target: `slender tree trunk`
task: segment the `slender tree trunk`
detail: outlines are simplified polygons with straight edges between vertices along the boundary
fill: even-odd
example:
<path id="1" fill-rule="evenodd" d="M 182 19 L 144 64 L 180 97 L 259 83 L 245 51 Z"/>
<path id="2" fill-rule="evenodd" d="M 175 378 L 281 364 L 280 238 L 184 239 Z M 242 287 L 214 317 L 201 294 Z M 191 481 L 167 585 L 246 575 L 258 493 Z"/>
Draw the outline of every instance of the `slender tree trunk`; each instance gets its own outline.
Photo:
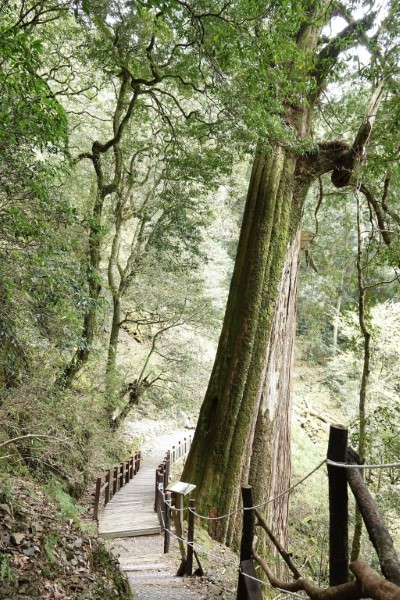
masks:
<path id="1" fill-rule="evenodd" d="M 338 295 L 333 322 L 333 343 L 332 347 L 334 356 L 337 352 L 338 341 L 339 323 L 342 300 L 343 291 L 341 286 L 339 297 Z"/>
<path id="2" fill-rule="evenodd" d="M 363 368 L 360 387 L 359 398 L 359 432 L 358 453 L 363 458 L 365 457 L 367 432 L 366 429 L 366 420 L 367 414 L 366 409 L 367 395 L 370 372 L 370 348 L 371 334 L 367 327 L 366 316 L 366 291 L 364 277 L 363 255 L 361 225 L 361 211 L 359 195 L 357 193 L 357 223 L 358 241 L 357 264 L 358 288 L 359 295 L 358 302 L 359 324 L 363 339 Z M 355 515 L 355 522 L 351 553 L 351 562 L 357 560 L 361 551 L 361 547 L 363 523 L 362 516 L 358 506 L 356 506 Z"/>
<path id="3" fill-rule="evenodd" d="M 105 195 L 98 189 L 90 223 L 88 256 L 87 259 L 87 275 L 89 303 L 84 316 L 83 328 L 80 343 L 72 359 L 56 383 L 61 387 L 68 387 L 71 383 L 73 379 L 87 361 L 90 354 L 95 332 L 97 308 L 99 298 L 101 290 L 101 278 L 99 269 L 100 265 L 102 236 L 101 223 L 102 213 Z"/>
<path id="4" fill-rule="evenodd" d="M 102 214 L 104 202 L 106 197 L 118 191 L 121 182 L 123 157 L 120 143 L 125 129 L 131 118 L 140 90 L 139 86 L 129 86 L 132 77 L 128 70 L 123 69 L 120 73 L 120 84 L 112 121 L 113 129 L 113 137 L 103 144 L 98 141 L 93 141 L 91 153 L 83 153 L 79 158 L 86 158 L 91 160 L 96 176 L 97 191 L 92 213 L 89 220 L 89 247 L 87 263 L 87 276 L 89 303 L 85 314 L 81 339 L 78 347 L 69 364 L 55 383 L 62 387 L 68 387 L 76 375 L 87 361 L 90 354 L 95 332 L 97 310 L 101 287 L 100 261 L 101 257 L 101 243 L 103 238 L 102 223 Z M 111 179 L 107 184 L 103 170 L 102 157 L 111 149 L 113 153 L 113 166 Z M 129 96 L 129 103 L 124 113 L 124 106 Z"/>
<path id="5" fill-rule="evenodd" d="M 113 308 L 111 328 L 109 343 L 107 365 L 107 375 L 109 375 L 115 371 L 116 364 L 116 360 L 121 322 L 121 299 L 119 293 L 113 295 Z"/>
<path id="6" fill-rule="evenodd" d="M 119 257 L 120 250 L 123 220 L 122 216 L 123 204 L 123 200 L 121 192 L 117 192 L 117 201 L 114 213 L 115 215 L 115 230 L 108 263 L 108 283 L 112 296 L 112 304 L 113 306 L 111 328 L 109 342 L 107 363 L 106 372 L 107 378 L 115 372 L 118 345 L 121 322 L 121 300 L 122 292 L 121 287 L 123 283 L 121 274 L 118 267 L 120 256 Z"/>

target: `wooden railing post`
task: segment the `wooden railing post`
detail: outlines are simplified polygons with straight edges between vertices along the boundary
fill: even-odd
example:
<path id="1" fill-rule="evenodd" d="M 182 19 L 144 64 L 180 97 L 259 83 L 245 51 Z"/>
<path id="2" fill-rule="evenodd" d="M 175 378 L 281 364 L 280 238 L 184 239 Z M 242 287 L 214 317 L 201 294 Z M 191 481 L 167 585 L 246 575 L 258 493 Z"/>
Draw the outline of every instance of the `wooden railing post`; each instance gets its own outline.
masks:
<path id="1" fill-rule="evenodd" d="M 158 469 L 156 469 L 155 476 L 155 486 L 154 505 L 154 512 L 157 512 L 157 508 L 158 490 Z"/>
<path id="2" fill-rule="evenodd" d="M 165 460 L 164 464 L 163 475 L 163 489 L 166 490 L 168 486 L 169 481 L 168 474 L 167 462 Z"/>
<path id="3" fill-rule="evenodd" d="M 101 490 L 102 478 L 97 478 L 96 481 L 96 485 L 94 503 L 94 511 L 93 516 L 96 521 L 98 520 L 99 509 L 100 497 Z"/>
<path id="4" fill-rule="evenodd" d="M 168 450 L 166 456 L 166 474 L 167 484 L 169 483 L 170 471 L 171 454 L 170 450 Z"/>
<path id="5" fill-rule="evenodd" d="M 170 540 L 171 518 L 170 514 L 171 494 L 167 491 L 165 495 L 164 510 L 164 553 L 168 553 L 170 548 Z"/>
<path id="6" fill-rule="evenodd" d="M 115 466 L 113 470 L 112 489 L 112 495 L 115 495 L 117 491 L 118 483 L 118 467 Z"/>
<path id="7" fill-rule="evenodd" d="M 348 495 L 346 470 L 340 467 L 336 467 L 328 464 L 329 490 L 329 581 L 331 586 L 336 586 L 348 582 Z M 330 425 L 330 431 L 327 458 L 336 462 L 346 462 L 347 454 L 347 446 L 348 432 L 347 428 L 341 425 Z"/>
<path id="8" fill-rule="evenodd" d="M 105 479 L 105 483 L 109 484 L 105 487 L 105 497 L 104 506 L 106 506 L 109 501 L 110 497 L 110 490 L 111 470 L 109 470 L 106 472 Z"/>
<path id="9" fill-rule="evenodd" d="M 129 483 L 130 477 L 130 460 L 127 460 L 125 464 L 125 484 Z"/>
<path id="10" fill-rule="evenodd" d="M 163 492 L 163 487 L 164 477 L 162 464 L 158 470 L 157 469 L 156 482 L 157 491 L 156 496 L 156 511 L 160 522 L 161 524 L 161 517 L 160 513 L 162 508 Z"/>
<path id="11" fill-rule="evenodd" d="M 187 553 L 185 567 L 185 574 L 191 577 L 193 570 L 193 556 L 194 550 L 193 546 L 194 538 L 194 520 L 195 500 L 191 499 L 189 502 L 188 528 L 187 541 Z"/>
<path id="12" fill-rule="evenodd" d="M 137 467 L 136 471 L 137 473 L 140 469 L 141 461 L 141 453 L 140 451 L 138 452 Z"/>
<path id="13" fill-rule="evenodd" d="M 244 510 L 243 515 L 243 522 L 241 543 L 240 550 L 240 562 L 241 562 L 251 559 L 252 555 L 252 550 L 254 526 L 254 510 Z M 248 485 L 242 486 L 242 494 L 243 508 L 247 509 L 253 506 L 252 487 Z M 239 573 L 237 593 L 237 600 L 247 600 L 247 594 L 244 577 L 240 571 Z"/>

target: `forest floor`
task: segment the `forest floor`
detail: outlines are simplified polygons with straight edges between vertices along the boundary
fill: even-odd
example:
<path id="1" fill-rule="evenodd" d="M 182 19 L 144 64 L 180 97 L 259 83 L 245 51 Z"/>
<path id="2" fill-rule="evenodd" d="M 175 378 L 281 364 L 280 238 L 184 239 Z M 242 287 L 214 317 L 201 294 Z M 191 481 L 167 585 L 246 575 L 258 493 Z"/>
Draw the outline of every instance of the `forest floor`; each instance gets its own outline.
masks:
<path id="1" fill-rule="evenodd" d="M 68 520 L 61 515 L 60 507 L 49 499 L 37 483 L 21 479 L 13 478 L 8 487 L 2 485 L 0 497 L 0 600 L 27 600 L 33 598 L 39 598 L 45 600 L 102 600 L 116 598 L 129 600 L 130 592 L 126 582 L 118 568 L 118 563 L 109 556 L 101 542 L 75 525 L 72 518 Z"/>

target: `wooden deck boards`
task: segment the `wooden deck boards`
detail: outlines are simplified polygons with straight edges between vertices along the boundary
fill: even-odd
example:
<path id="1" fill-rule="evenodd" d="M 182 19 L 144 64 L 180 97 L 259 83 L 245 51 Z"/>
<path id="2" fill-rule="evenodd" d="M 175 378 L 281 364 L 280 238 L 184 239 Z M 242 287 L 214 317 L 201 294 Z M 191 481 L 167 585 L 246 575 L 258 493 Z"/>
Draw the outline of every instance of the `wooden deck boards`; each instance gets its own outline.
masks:
<path id="1" fill-rule="evenodd" d="M 155 470 L 153 466 L 147 466 L 143 465 L 137 474 L 132 480 L 117 492 L 99 516 L 99 534 L 105 538 L 131 537 L 143 535 L 160 534 L 161 528 L 156 514 L 154 510 L 155 480 Z"/>

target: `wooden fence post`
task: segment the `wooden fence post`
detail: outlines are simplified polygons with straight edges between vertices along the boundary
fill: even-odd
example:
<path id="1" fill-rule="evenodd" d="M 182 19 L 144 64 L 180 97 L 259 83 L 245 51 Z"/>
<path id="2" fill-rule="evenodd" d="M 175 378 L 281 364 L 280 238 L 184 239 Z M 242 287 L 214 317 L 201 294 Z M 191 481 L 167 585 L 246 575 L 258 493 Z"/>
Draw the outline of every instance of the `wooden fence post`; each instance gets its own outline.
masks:
<path id="1" fill-rule="evenodd" d="M 164 532 L 164 553 L 168 553 L 170 548 L 170 539 L 171 519 L 170 510 L 171 498 L 171 494 L 167 491 L 165 495 L 164 510 L 164 521 L 165 525 Z"/>
<path id="2" fill-rule="evenodd" d="M 130 462 L 129 460 L 125 462 L 125 484 L 129 483 L 130 477 L 129 478 L 130 472 Z"/>
<path id="3" fill-rule="evenodd" d="M 113 472 L 112 470 L 113 476 L 112 481 L 110 481 L 110 487 L 112 483 L 112 488 L 111 492 L 113 497 L 117 491 L 118 477 L 118 467 L 114 467 Z"/>
<path id="4" fill-rule="evenodd" d="M 156 469 L 155 476 L 155 486 L 154 505 L 154 512 L 157 512 L 157 508 L 158 490 L 158 469 Z"/>
<path id="5" fill-rule="evenodd" d="M 188 529 L 187 540 L 188 541 L 187 548 L 187 556 L 185 566 L 185 574 L 191 577 L 193 570 L 193 554 L 194 550 L 193 546 L 194 538 L 194 518 L 195 516 L 193 511 L 195 510 L 195 500 L 191 499 L 189 502 L 188 525 Z"/>
<path id="6" fill-rule="evenodd" d="M 163 488 L 164 477 L 162 465 L 161 464 L 156 472 L 156 492 L 155 511 L 157 514 L 161 524 L 161 518 L 160 511 L 162 510 Z M 160 489 L 161 486 L 162 492 Z"/>
<path id="7" fill-rule="evenodd" d="M 94 502 L 94 511 L 93 516 L 94 520 L 98 521 L 99 508 L 100 498 L 101 488 L 102 478 L 97 478 L 96 481 L 96 486 Z"/>
<path id="8" fill-rule="evenodd" d="M 166 469 L 166 475 L 167 485 L 169 482 L 170 472 L 171 454 L 170 450 L 168 450 L 166 454 L 166 461 L 165 465 Z"/>
<path id="9" fill-rule="evenodd" d="M 254 526 L 254 510 L 243 510 L 243 522 L 241 543 L 240 550 L 240 562 L 251 559 L 252 555 L 252 550 Z M 242 494 L 243 508 L 245 509 L 253 506 L 252 487 L 248 485 L 242 486 Z M 243 574 L 239 572 L 238 586 L 237 591 L 237 600 L 247 600 L 247 593 Z"/>
<path id="10" fill-rule="evenodd" d="M 331 586 L 335 586 L 348 582 L 348 495 L 346 470 L 340 467 L 336 467 L 328 464 L 329 490 L 329 582 Z M 327 458 L 333 461 L 345 463 L 347 458 L 347 446 L 348 432 L 347 428 L 341 425 L 331 425 L 328 446 Z"/>
<path id="11" fill-rule="evenodd" d="M 110 483 L 111 477 L 111 470 L 108 470 L 106 473 L 105 478 L 105 482 L 108 483 L 108 486 L 106 486 L 105 491 L 105 499 L 104 506 L 106 506 L 109 501 L 110 497 L 110 489 L 111 481 Z"/>

